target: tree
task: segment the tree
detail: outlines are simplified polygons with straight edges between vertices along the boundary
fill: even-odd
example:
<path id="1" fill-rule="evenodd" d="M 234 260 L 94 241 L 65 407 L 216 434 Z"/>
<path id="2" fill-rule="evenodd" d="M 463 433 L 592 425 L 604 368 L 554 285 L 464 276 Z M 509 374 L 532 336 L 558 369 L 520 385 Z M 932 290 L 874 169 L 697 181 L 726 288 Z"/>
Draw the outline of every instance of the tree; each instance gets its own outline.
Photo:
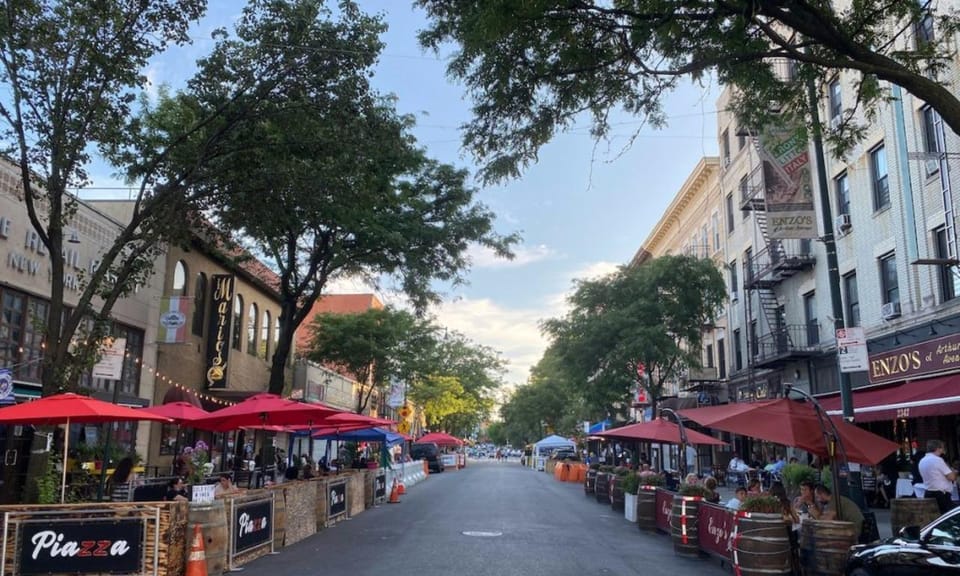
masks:
<path id="1" fill-rule="evenodd" d="M 407 312 L 387 307 L 383 309 L 372 309 L 358 314 L 343 314 L 329 313 L 317 315 L 313 322 L 313 335 L 310 349 L 305 355 L 315 362 L 329 364 L 346 370 L 355 377 L 361 388 L 356 401 L 356 412 L 361 413 L 366 409 L 375 391 L 382 395 L 390 378 L 402 378 L 416 361 L 428 353 L 423 347 L 431 345 L 431 339 L 424 337 L 433 331 L 429 324 Z"/>
<path id="2" fill-rule="evenodd" d="M 467 172 L 429 159 L 410 133 L 412 118 L 396 114 L 392 100 L 373 91 L 367 82 L 383 45 L 378 37 L 385 27 L 379 17 L 364 16 L 352 2 L 341 2 L 336 18 L 316 0 L 271 4 L 274 10 L 295 13 L 297 41 L 287 41 L 314 72 L 290 78 L 290 86 L 269 96 L 270 116 L 236 135 L 235 143 L 246 151 L 211 167 L 202 186 L 225 194 L 214 216 L 223 229 L 236 231 L 235 239 L 266 259 L 278 274 L 281 300 L 280 332 L 271 362 L 270 392 L 280 393 L 284 386 L 284 373 L 296 329 L 304 321 L 330 280 L 343 275 L 361 275 L 374 280 L 396 280 L 419 311 L 437 299 L 433 281 L 462 282 L 467 263 L 466 250 L 471 243 L 483 245 L 506 257 L 516 237 L 500 235 L 493 230 L 494 214 L 473 199 L 475 191 L 467 185 Z M 205 70 L 205 83 L 212 84 L 236 75 L 232 70 L 255 70 L 242 53 Z"/>
<path id="3" fill-rule="evenodd" d="M 512 177 L 536 159 L 539 148 L 582 113 L 592 115 L 594 136 L 602 137 L 610 133 L 610 111 L 620 108 L 659 127 L 666 123 L 661 101 L 685 76 L 698 79 L 711 72 L 722 82 L 737 87 L 733 107 L 747 126 L 764 126 L 779 112 L 808 123 L 808 81 L 824 86 L 840 70 L 856 72 L 857 103 L 843 112 L 844 124 L 827 136 L 839 154 L 857 139 L 887 96 L 878 81 L 894 83 L 934 107 L 954 132 L 960 133 L 960 102 L 949 82 L 936 76 L 950 66 L 955 54 L 954 35 L 960 22 L 957 11 L 934 15 L 930 2 L 860 0 L 835 9 L 836 3 L 822 0 L 739 0 L 678 3 L 672 0 L 552 0 L 415 0 L 431 18 L 431 26 L 420 35 L 422 45 L 436 50 L 452 42 L 460 47 L 448 67 L 449 74 L 465 82 L 474 100 L 474 117 L 465 130 L 465 145 L 486 164 L 483 175 L 488 181 Z"/>
<path id="4" fill-rule="evenodd" d="M 612 415 L 631 405 L 632 392 L 640 385 L 645 389 L 655 410 L 666 382 L 677 378 L 683 368 L 700 366 L 702 330 L 719 312 L 727 296 L 723 279 L 712 261 L 688 256 L 662 256 L 637 267 L 624 267 L 602 279 L 579 282 L 574 294 L 567 299 L 572 309 L 564 318 L 547 320 L 543 327 L 574 381 L 583 382 L 583 394 L 590 409 Z"/>

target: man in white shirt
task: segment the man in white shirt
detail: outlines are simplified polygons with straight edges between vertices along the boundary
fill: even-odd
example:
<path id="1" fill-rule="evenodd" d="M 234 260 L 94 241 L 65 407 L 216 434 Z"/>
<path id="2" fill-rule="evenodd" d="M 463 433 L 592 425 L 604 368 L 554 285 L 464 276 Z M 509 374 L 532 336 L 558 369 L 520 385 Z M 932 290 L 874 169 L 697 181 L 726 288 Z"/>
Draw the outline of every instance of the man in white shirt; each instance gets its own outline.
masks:
<path id="1" fill-rule="evenodd" d="M 749 469 L 748 465 L 735 453 L 728 464 L 728 474 L 735 483 L 742 484 L 746 484 L 746 474 Z"/>
<path id="2" fill-rule="evenodd" d="M 918 464 L 919 472 L 926 487 L 925 496 L 936 500 L 941 513 L 945 513 L 953 508 L 951 497 L 953 485 L 957 477 L 957 473 L 948 466 L 943 459 L 944 445 L 942 441 L 937 439 L 927 441 L 927 452 Z"/>

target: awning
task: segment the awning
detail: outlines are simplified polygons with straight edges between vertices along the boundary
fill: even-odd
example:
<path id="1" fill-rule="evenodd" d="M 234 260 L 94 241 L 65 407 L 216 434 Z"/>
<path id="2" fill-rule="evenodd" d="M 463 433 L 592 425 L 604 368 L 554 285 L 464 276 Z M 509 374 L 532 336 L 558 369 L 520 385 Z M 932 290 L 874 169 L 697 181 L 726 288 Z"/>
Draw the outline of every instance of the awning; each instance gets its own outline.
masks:
<path id="1" fill-rule="evenodd" d="M 960 375 L 955 374 L 934 378 L 906 382 L 894 385 L 853 391 L 853 402 L 856 422 L 866 422 L 896 419 L 960 414 Z M 842 414 L 841 398 L 838 393 L 818 399 L 822 406 L 831 414 Z"/>

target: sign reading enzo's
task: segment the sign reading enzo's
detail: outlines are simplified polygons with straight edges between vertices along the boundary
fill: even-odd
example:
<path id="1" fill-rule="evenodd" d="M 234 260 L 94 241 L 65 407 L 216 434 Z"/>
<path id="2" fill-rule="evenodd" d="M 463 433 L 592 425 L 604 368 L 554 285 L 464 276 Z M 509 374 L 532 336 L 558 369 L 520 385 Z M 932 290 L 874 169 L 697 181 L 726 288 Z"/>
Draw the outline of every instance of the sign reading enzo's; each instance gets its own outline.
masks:
<path id="1" fill-rule="evenodd" d="M 901 381 L 907 379 L 960 370 L 960 334 L 953 334 L 913 345 L 905 346 L 869 355 L 869 381 L 875 384 Z"/>
<path id="2" fill-rule="evenodd" d="M 208 388 L 227 388 L 227 364 L 230 348 L 230 332 L 234 287 L 234 275 L 212 275 L 212 287 L 211 312 L 208 330 L 208 342 L 206 379 Z"/>

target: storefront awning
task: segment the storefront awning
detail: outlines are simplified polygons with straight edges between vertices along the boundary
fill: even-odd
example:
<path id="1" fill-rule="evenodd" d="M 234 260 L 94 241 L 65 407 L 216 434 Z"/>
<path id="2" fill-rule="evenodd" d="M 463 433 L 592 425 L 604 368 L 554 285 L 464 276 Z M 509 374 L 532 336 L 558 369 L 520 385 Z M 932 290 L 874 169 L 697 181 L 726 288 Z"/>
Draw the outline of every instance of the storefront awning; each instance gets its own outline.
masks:
<path id="1" fill-rule="evenodd" d="M 960 414 L 960 375 L 954 374 L 935 378 L 911 381 L 893 385 L 854 391 L 853 400 L 855 420 L 859 422 L 866 422 L 907 418 Z M 842 410 L 841 400 L 838 393 L 818 399 L 829 414 L 841 414 Z"/>

